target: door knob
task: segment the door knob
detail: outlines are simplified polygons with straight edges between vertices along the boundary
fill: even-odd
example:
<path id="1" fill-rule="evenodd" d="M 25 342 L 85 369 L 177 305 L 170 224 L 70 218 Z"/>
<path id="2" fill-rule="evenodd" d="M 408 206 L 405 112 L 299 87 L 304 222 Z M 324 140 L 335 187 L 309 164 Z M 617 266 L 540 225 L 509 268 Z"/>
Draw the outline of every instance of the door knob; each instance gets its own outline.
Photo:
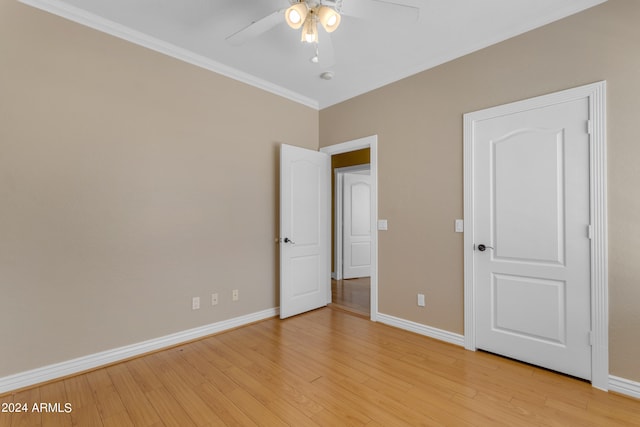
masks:
<path id="1" fill-rule="evenodd" d="M 287 237 L 285 237 L 284 240 L 285 243 L 289 243 L 294 244 L 296 243 Z"/>
<path id="2" fill-rule="evenodd" d="M 477 247 L 479 251 L 484 252 L 487 248 L 490 249 L 494 249 L 493 247 L 487 246 L 483 244 L 479 244 Z"/>

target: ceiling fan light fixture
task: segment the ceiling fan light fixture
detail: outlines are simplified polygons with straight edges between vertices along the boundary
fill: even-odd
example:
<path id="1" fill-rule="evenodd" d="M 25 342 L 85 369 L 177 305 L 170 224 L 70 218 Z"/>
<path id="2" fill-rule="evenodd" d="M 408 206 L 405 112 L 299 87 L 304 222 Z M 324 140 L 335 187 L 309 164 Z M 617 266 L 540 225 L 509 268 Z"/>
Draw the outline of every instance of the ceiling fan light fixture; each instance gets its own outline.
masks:
<path id="1" fill-rule="evenodd" d="M 320 22 L 324 29 L 329 33 L 330 33 L 336 30 L 340 24 L 341 18 L 340 14 L 332 8 L 327 6 L 321 6 L 318 11 L 317 15 Z"/>
<path id="2" fill-rule="evenodd" d="M 285 18 L 287 23 L 291 28 L 295 29 L 299 29 L 305 22 L 307 17 L 308 11 L 307 5 L 304 1 L 300 1 L 287 9 L 285 13 Z"/>

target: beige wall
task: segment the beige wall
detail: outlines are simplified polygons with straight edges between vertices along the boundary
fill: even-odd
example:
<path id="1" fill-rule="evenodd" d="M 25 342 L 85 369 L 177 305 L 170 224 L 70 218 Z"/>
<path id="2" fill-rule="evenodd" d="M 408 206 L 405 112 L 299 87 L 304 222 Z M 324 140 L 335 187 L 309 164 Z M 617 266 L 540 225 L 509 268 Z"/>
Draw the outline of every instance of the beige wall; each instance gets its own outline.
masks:
<path id="1" fill-rule="evenodd" d="M 287 100 L 9 0 L 0 0 L 0 377 L 277 306 L 276 269 L 276 203 L 278 146 L 281 142 L 318 149 L 318 112 Z M 199 312 L 190 309 L 192 295 L 203 298 Z M 220 304 L 213 309 L 209 304 L 211 292 L 220 292 Z M 231 289 L 240 289 L 240 302 L 231 303 Z"/>
<path id="2" fill-rule="evenodd" d="M 610 0 L 603 5 L 321 111 L 320 118 L 320 143 L 324 146 L 373 134 L 379 135 L 379 217 L 389 219 L 389 231 L 379 233 L 379 303 L 381 312 L 457 333 L 463 333 L 463 262 L 462 235 L 453 232 L 455 218 L 461 218 L 463 213 L 462 134 L 462 117 L 464 113 L 601 80 L 608 80 L 608 132 L 610 339 L 610 368 L 612 374 L 640 382 L 640 190 L 640 145 L 635 127 L 640 117 L 640 59 L 638 42 L 640 38 L 640 2 L 633 0 Z M 423 310 L 415 305 L 415 296 L 418 291 L 426 293 L 427 307 Z"/>
<path id="3" fill-rule="evenodd" d="M 634 0 L 617 0 L 325 110 L 319 113 L 278 97 L 22 5 L 14 0 L 0 0 L 0 355 L 0 377 L 272 307 L 277 306 L 275 237 L 277 225 L 277 146 L 281 142 L 312 148 L 323 146 L 378 133 L 380 217 L 389 219 L 389 231 L 380 234 L 380 311 L 457 333 L 463 333 L 462 235 L 453 233 L 453 220 L 462 216 L 462 113 L 604 79 L 609 82 L 609 165 L 611 373 L 640 382 L 640 262 L 640 195 L 640 147 L 632 127 L 640 115 L 640 58 L 638 54 L 640 3 Z M 220 292 L 221 303 L 214 309 L 207 305 L 210 292 Z M 414 306 L 418 290 L 427 294 L 427 309 Z M 202 296 L 202 310 L 190 311 L 191 296 Z M 230 291 L 240 289 L 241 301 L 230 304 Z"/>

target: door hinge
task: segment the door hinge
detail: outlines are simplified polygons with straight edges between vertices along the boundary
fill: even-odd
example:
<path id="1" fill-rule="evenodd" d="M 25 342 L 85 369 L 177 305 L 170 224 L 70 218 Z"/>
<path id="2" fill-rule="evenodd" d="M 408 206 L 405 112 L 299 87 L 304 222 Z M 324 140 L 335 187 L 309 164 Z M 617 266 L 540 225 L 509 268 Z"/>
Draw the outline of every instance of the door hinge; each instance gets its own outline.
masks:
<path id="1" fill-rule="evenodd" d="M 591 224 L 587 226 L 587 236 L 589 239 L 593 239 L 593 227 Z"/>
<path id="2" fill-rule="evenodd" d="M 591 346 L 595 345 L 595 341 L 594 336 L 592 331 L 589 331 L 588 334 L 588 341 Z"/>
<path id="3" fill-rule="evenodd" d="M 587 120 L 587 132 L 590 136 L 593 132 L 593 124 L 592 120 Z"/>

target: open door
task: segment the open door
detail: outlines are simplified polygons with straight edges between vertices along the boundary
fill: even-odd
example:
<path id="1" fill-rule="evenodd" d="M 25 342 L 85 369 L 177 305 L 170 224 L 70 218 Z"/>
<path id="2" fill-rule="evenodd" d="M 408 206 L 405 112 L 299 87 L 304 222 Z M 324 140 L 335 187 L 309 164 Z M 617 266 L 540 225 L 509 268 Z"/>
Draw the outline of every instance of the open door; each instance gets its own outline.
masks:
<path id="1" fill-rule="evenodd" d="M 280 157 L 280 317 L 285 318 L 327 305 L 330 301 L 330 259 L 329 255 L 330 235 L 330 156 L 324 153 L 282 144 Z"/>

